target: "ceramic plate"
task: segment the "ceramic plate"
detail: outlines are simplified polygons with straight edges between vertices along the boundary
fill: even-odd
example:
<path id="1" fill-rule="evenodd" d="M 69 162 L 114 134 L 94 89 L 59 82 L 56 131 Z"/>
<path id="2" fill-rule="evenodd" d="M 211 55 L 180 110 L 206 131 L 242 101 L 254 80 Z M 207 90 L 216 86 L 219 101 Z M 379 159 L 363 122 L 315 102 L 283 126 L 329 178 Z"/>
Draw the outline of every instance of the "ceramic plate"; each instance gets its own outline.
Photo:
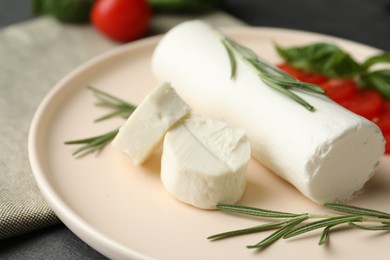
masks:
<path id="1" fill-rule="evenodd" d="M 212 242 L 205 239 L 210 235 L 224 231 L 257 225 L 265 221 L 211 210 L 201 210 L 184 204 L 174 199 L 164 190 L 159 177 L 161 151 L 157 151 L 143 167 L 136 167 L 123 155 L 109 145 L 99 154 L 76 159 L 72 154 L 76 147 L 64 145 L 65 141 L 101 134 L 118 127 L 123 123 L 123 119 L 115 119 L 98 123 L 92 121 L 107 111 L 94 105 L 96 101 L 86 86 L 90 85 L 131 102 L 137 105 L 159 83 L 150 70 L 151 55 L 160 37 L 153 37 L 119 47 L 92 60 L 74 71 L 56 85 L 44 100 L 37 111 L 32 124 L 29 139 L 29 152 L 32 168 L 38 185 L 46 199 L 60 219 L 80 238 L 107 257 L 115 259 L 132 258 L 171 259 L 258 259 L 262 257 L 276 259 L 291 257 L 305 259 L 367 259 L 374 256 L 378 259 L 387 259 L 386 253 L 390 242 L 390 234 L 355 230 L 337 230 L 331 234 L 330 241 L 326 246 L 318 246 L 319 231 L 289 240 L 282 240 L 261 251 L 247 249 L 246 245 L 257 243 L 270 233 L 254 234 Z M 255 161 L 251 161 L 248 170 L 248 187 L 240 203 L 252 206 L 284 211 L 325 213 L 325 209 L 304 197 L 293 187 L 270 172 Z M 228 35 L 251 48 L 271 62 L 280 62 L 272 43 L 277 42 L 285 46 L 323 41 L 336 43 L 360 60 L 379 51 L 357 43 L 322 35 L 284 29 L 239 27 L 225 30 Z M 367 184 L 363 193 L 349 203 L 390 212 L 390 157 L 383 157 L 376 176 Z"/>

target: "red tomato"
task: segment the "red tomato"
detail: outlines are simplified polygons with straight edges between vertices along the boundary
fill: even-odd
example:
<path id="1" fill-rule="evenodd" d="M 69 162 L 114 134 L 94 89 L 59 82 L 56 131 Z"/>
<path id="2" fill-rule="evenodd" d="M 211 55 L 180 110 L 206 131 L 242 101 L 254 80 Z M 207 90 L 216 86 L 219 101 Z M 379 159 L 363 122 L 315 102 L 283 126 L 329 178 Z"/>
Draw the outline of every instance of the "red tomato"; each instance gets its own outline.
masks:
<path id="1" fill-rule="evenodd" d="M 148 0 L 97 0 L 93 6 L 91 12 L 91 20 L 93 24 L 98 30 L 111 39 L 124 42 L 134 40 L 143 37 L 148 30 L 151 17 L 151 9 L 147 1 Z"/>
<path id="2" fill-rule="evenodd" d="M 385 134 L 384 136 L 386 141 L 385 152 L 386 154 L 390 154 L 390 134 Z"/>
<path id="3" fill-rule="evenodd" d="M 350 98 L 356 93 L 357 89 L 357 85 L 353 80 L 347 79 L 331 79 L 319 85 L 321 86 L 321 87 L 325 92 L 328 96 L 330 98 L 336 102 L 338 103 L 348 99 Z"/>
<path id="4" fill-rule="evenodd" d="M 371 89 L 363 89 L 357 91 L 352 97 L 341 102 L 340 104 L 351 111 L 364 117 L 370 120 L 372 119 L 380 113 L 383 105 L 383 100 L 379 93 Z"/>
<path id="5" fill-rule="evenodd" d="M 302 71 L 304 70 L 298 69 L 293 67 L 287 63 L 283 63 L 278 65 L 278 67 L 282 70 L 286 72 L 290 75 L 303 82 L 315 84 L 319 85 L 320 84 L 326 81 L 327 81 L 327 77 L 323 75 L 317 73 Z"/>
<path id="6" fill-rule="evenodd" d="M 381 112 L 380 112 L 378 116 L 374 117 L 372 121 L 378 125 L 384 134 L 390 134 L 390 101 L 388 100 L 383 103 L 383 108 Z"/>

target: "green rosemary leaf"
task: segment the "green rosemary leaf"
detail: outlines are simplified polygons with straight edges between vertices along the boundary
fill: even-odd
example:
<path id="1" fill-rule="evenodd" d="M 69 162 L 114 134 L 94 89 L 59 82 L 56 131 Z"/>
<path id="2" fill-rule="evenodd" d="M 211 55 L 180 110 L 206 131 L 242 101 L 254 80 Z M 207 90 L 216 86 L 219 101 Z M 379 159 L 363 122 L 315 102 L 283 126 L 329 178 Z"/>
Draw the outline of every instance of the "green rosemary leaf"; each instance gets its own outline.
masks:
<path id="1" fill-rule="evenodd" d="M 225 40 L 237 51 L 242 55 L 244 59 L 254 60 L 258 60 L 258 56 L 250 49 L 245 46 L 240 44 L 232 39 L 227 37 L 225 37 Z"/>
<path id="2" fill-rule="evenodd" d="M 230 237 L 236 236 L 253 233 L 271 230 L 277 228 L 286 223 L 286 221 L 277 221 L 279 222 L 268 223 L 248 228 L 230 231 L 225 232 L 213 235 L 208 237 L 208 239 L 213 240 L 222 239 Z"/>
<path id="3" fill-rule="evenodd" d="M 218 203 L 217 208 L 223 211 L 228 212 L 246 215 L 257 216 L 257 217 L 276 218 L 287 218 L 301 216 L 301 214 L 288 213 L 284 212 L 268 210 L 251 207 L 227 204 L 219 204 Z"/>
<path id="4" fill-rule="evenodd" d="M 108 119 L 118 116 L 125 118 L 128 118 L 131 114 L 133 112 L 131 112 L 126 109 L 122 110 L 114 111 L 112 112 L 102 116 L 95 119 L 94 122 L 100 122 L 105 120 Z"/>
<path id="5" fill-rule="evenodd" d="M 367 226 L 359 225 L 355 223 L 351 222 L 350 224 L 349 222 L 349 226 L 352 226 L 350 227 L 366 230 L 379 231 L 381 230 L 386 231 L 390 231 L 390 226 L 389 224 L 381 225 Z"/>
<path id="6" fill-rule="evenodd" d="M 292 219 L 286 223 L 283 227 L 274 232 L 269 236 L 264 239 L 258 243 L 254 245 L 249 245 L 246 247 L 252 249 L 255 248 L 264 248 L 272 244 L 278 240 L 283 237 L 294 227 L 304 221 L 308 219 L 308 215 L 303 215 Z"/>
<path id="7" fill-rule="evenodd" d="M 257 69 L 268 76 L 269 79 L 279 83 L 279 84 L 288 86 L 289 87 L 294 87 L 299 88 L 316 93 L 321 94 L 325 94 L 324 90 L 320 87 L 317 85 L 309 83 L 305 83 L 298 80 L 287 73 L 281 70 L 274 66 L 270 65 L 266 62 L 258 58 L 257 60 L 253 60 L 251 61 Z"/>
<path id="8" fill-rule="evenodd" d="M 223 39 L 222 42 L 228 54 L 229 59 L 231 68 L 231 79 L 235 79 L 236 77 L 236 73 L 237 63 L 233 52 L 229 47 L 227 42 Z"/>
<path id="9" fill-rule="evenodd" d="M 341 212 L 346 213 L 358 215 L 367 216 L 390 219 L 390 214 L 385 212 L 375 210 L 371 209 L 353 206 L 349 205 L 334 203 L 326 203 L 324 206 L 330 209 Z"/>
<path id="10" fill-rule="evenodd" d="M 314 84 L 307 83 L 303 84 L 301 82 L 297 83 L 293 83 L 294 87 L 298 89 L 301 89 L 305 91 L 314 93 L 319 94 L 326 95 L 324 90 L 318 86 Z"/>
<path id="11" fill-rule="evenodd" d="M 263 81 L 276 90 L 282 93 L 296 102 L 300 104 L 310 111 L 314 111 L 314 107 L 307 102 L 303 99 L 294 93 L 290 91 L 284 87 L 278 84 L 277 84 L 271 80 L 265 79 L 263 79 Z"/>
<path id="12" fill-rule="evenodd" d="M 360 216 L 352 215 L 348 215 L 346 216 L 341 216 L 333 217 L 313 222 L 310 223 L 299 227 L 292 230 L 284 235 L 284 238 L 289 238 L 309 232 L 313 230 L 329 226 L 332 226 L 357 221 L 361 221 L 364 219 Z"/>
<path id="13" fill-rule="evenodd" d="M 87 86 L 88 89 L 91 90 L 97 99 L 102 101 L 103 105 L 104 103 L 123 104 L 127 104 L 132 105 L 125 101 L 107 93 L 103 91 L 98 89 L 91 86 Z"/>
<path id="14" fill-rule="evenodd" d="M 82 146 L 75 151 L 72 155 L 79 155 L 79 157 L 81 157 L 88 154 L 93 153 L 99 152 L 101 150 L 115 137 L 119 130 L 120 129 L 116 129 L 116 130 L 111 131 L 104 134 L 88 138 L 80 139 L 76 140 L 68 141 L 65 142 L 66 145 L 77 145 L 81 144 Z"/>
<path id="15" fill-rule="evenodd" d="M 329 240 L 329 232 L 331 227 L 332 229 L 333 225 L 329 226 L 328 226 L 324 228 L 322 232 L 319 240 L 318 245 L 322 245 L 328 242 Z"/>
<path id="16" fill-rule="evenodd" d="M 108 119 L 118 116 L 122 117 L 127 118 L 133 113 L 136 108 L 136 106 L 130 103 L 109 94 L 93 87 L 90 86 L 86 87 L 91 90 L 96 98 L 97 98 L 99 102 L 96 105 L 105 107 L 113 110 L 113 112 L 107 114 L 96 119 L 95 118 L 95 122 L 99 122 Z"/>

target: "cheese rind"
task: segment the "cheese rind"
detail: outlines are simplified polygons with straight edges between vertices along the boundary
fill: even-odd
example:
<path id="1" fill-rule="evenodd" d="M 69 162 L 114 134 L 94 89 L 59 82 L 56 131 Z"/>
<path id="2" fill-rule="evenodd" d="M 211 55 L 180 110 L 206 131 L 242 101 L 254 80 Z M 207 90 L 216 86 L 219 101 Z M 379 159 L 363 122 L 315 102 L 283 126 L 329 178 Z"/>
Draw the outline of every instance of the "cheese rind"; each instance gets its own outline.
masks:
<path id="1" fill-rule="evenodd" d="M 152 63 L 153 71 L 160 79 L 172 82 L 180 96 L 198 113 L 218 120 L 222 120 L 245 130 L 251 143 L 252 155 L 260 162 L 277 174 L 291 183 L 306 196 L 317 203 L 349 200 L 355 192 L 359 191 L 374 173 L 376 167 L 384 152 L 384 139 L 378 127 L 371 122 L 343 108 L 324 96 L 292 90 L 315 107 L 315 112 L 309 112 L 290 99 L 264 84 L 253 70 L 237 55 L 237 76 L 233 81 L 230 77 L 230 62 L 225 48 L 213 29 L 205 23 L 198 21 L 189 21 L 176 26 L 165 35 L 158 45 L 153 55 Z"/>
<path id="2" fill-rule="evenodd" d="M 235 203 L 241 198 L 244 192 L 246 184 L 246 170 L 250 157 L 250 145 L 245 134 L 244 130 L 233 127 L 225 123 L 209 119 L 200 116 L 192 115 L 168 131 L 164 139 L 163 152 L 161 164 L 161 179 L 163 184 L 166 189 L 172 196 L 181 201 L 192 205 L 199 208 L 210 209 L 214 209 L 218 203 Z"/>
<path id="3" fill-rule="evenodd" d="M 156 148 L 160 146 L 165 134 L 171 126 L 184 117 L 190 112 L 189 106 L 178 96 L 176 92 L 169 83 L 162 83 L 148 95 L 127 120 L 121 128 L 111 144 L 121 150 L 131 158 L 134 163 L 138 165 L 146 161 Z"/>

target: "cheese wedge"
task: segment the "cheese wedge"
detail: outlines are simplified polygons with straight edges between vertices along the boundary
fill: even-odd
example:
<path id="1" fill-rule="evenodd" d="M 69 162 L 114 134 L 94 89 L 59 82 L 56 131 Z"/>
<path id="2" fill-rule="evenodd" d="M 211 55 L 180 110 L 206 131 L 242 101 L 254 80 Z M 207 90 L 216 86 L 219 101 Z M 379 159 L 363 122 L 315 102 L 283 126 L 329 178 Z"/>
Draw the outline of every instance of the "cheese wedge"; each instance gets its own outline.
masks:
<path id="1" fill-rule="evenodd" d="M 247 64 L 237 56 L 237 70 L 235 79 L 230 78 L 231 67 L 227 52 L 213 28 L 200 21 L 187 21 L 173 28 L 163 37 L 155 50 L 152 60 L 153 71 L 159 79 L 172 82 L 177 92 L 191 107 L 197 113 L 221 120 L 246 130 L 252 149 L 252 155 L 265 166 L 292 184 L 307 197 L 319 203 L 348 200 L 365 185 L 374 173 L 377 165 L 384 152 L 384 139 L 378 127 L 371 122 L 343 108 L 324 96 L 294 91 L 316 108 L 314 112 L 309 112 L 292 100 L 267 86 Z"/>
<path id="2" fill-rule="evenodd" d="M 163 83 L 151 92 L 136 109 L 121 128 L 112 143 L 113 146 L 121 150 L 131 158 L 134 163 L 138 165 L 146 161 L 156 148 L 158 148 L 161 144 L 164 136 L 169 128 L 184 117 L 190 112 L 190 108 L 188 106 L 176 93 L 169 83 Z"/>
<path id="3" fill-rule="evenodd" d="M 164 140 L 161 167 L 161 179 L 164 186 L 171 195 L 181 201 L 192 205 L 199 208 L 210 209 L 215 208 L 218 203 L 235 203 L 240 199 L 244 192 L 246 184 L 246 170 L 250 157 L 250 145 L 248 141 L 244 130 L 233 127 L 223 122 L 207 119 L 201 116 L 191 115 L 190 117 L 177 124 L 167 132 Z"/>

